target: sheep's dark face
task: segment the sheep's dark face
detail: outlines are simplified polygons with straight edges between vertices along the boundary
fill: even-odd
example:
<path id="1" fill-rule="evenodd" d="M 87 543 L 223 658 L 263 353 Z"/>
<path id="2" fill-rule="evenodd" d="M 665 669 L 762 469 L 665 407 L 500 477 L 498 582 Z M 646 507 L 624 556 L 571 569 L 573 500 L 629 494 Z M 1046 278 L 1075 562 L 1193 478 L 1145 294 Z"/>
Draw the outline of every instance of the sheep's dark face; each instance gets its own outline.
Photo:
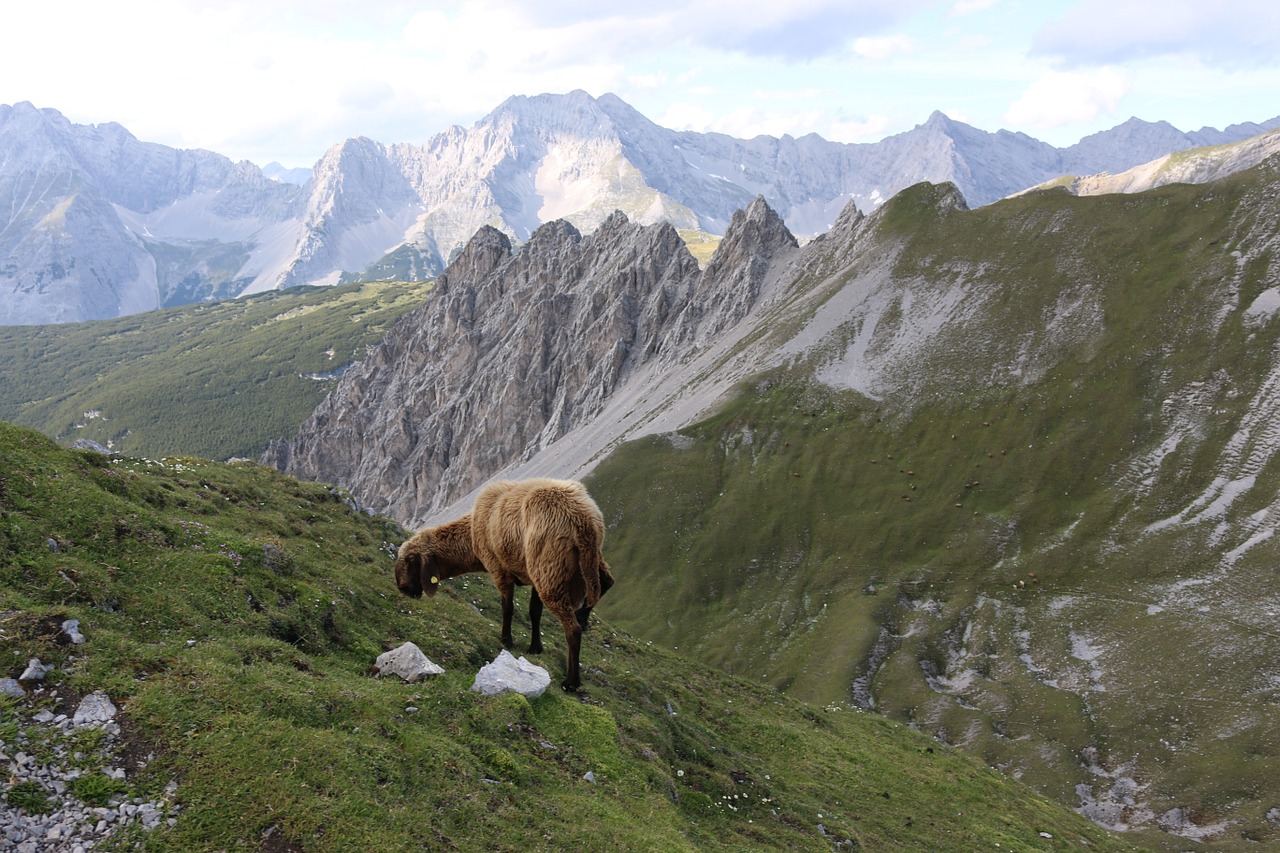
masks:
<path id="1" fill-rule="evenodd" d="M 433 568 L 434 561 L 429 551 L 424 551 L 419 544 L 411 540 L 401 546 L 396 563 L 395 576 L 397 586 L 402 593 L 414 598 L 420 598 L 424 592 L 432 598 L 438 590 L 439 580 Z"/>

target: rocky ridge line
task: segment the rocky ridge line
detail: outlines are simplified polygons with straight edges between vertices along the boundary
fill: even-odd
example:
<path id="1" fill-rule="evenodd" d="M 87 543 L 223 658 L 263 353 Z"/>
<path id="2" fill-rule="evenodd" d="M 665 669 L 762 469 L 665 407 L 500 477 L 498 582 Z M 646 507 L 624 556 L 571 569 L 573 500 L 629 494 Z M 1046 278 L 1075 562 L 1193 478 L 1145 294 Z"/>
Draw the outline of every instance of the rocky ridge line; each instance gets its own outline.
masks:
<path id="1" fill-rule="evenodd" d="M 352 367 L 291 441 L 274 441 L 262 460 L 296 477 L 333 482 L 350 490 L 362 504 L 402 519 L 418 519 L 462 496 L 507 465 L 527 459 L 599 413 L 611 396 L 651 363 L 674 366 L 706 346 L 745 315 L 757 301 L 771 265 L 797 248 L 796 240 L 762 197 L 734 216 L 725 238 L 704 273 L 670 224 L 640 226 L 616 212 L 587 238 L 562 219 L 540 227 L 517 253 L 497 229 L 483 227 L 441 277 L 427 303 L 401 320 L 365 360 Z"/>

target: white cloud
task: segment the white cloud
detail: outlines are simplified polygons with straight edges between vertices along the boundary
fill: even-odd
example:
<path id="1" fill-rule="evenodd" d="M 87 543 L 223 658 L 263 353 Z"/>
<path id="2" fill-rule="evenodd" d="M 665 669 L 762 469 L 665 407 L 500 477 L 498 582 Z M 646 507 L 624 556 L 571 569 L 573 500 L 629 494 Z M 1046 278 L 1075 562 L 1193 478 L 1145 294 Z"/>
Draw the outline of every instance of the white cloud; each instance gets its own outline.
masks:
<path id="1" fill-rule="evenodd" d="M 900 53 L 909 53 L 915 49 L 915 41 L 907 35 L 890 35 L 888 36 L 860 37 L 854 40 L 852 48 L 855 55 L 878 62 Z"/>
<path id="2" fill-rule="evenodd" d="M 999 4 L 1000 0 L 958 0 L 954 5 L 951 12 L 952 16 L 963 16 L 987 10 L 994 7 Z"/>
<path id="3" fill-rule="evenodd" d="M 874 142 L 883 139 L 891 129 L 892 123 L 888 117 L 880 115 L 874 115 L 863 118 L 851 120 L 838 119 L 830 123 L 824 137 L 832 141 L 850 143 Z"/>
<path id="4" fill-rule="evenodd" d="M 1272 0 L 1216 0 L 1212 4 L 1194 0 L 1081 0 L 1065 14 L 1040 29 L 1033 42 L 1033 51 L 1081 65 L 1117 63 L 1164 56 L 1189 56 L 1207 64 L 1222 67 L 1280 67 L 1280 6 Z"/>
<path id="5" fill-rule="evenodd" d="M 762 135 L 778 137 L 790 134 L 794 136 L 798 128 L 807 128 L 811 131 L 822 126 L 824 119 L 823 110 L 795 111 L 764 110 L 756 106 L 745 106 L 726 111 L 713 112 L 703 107 L 687 103 L 680 103 L 673 106 L 654 120 L 656 124 L 670 129 L 720 133 L 743 139 L 749 139 Z"/>
<path id="6" fill-rule="evenodd" d="M 1011 126 L 1045 129 L 1089 122 L 1100 116 L 1113 114 L 1132 86 L 1128 78 L 1116 70 L 1108 67 L 1088 72 L 1068 72 L 1050 71 L 1030 85 L 1026 91 L 1005 113 L 1005 119 Z"/>

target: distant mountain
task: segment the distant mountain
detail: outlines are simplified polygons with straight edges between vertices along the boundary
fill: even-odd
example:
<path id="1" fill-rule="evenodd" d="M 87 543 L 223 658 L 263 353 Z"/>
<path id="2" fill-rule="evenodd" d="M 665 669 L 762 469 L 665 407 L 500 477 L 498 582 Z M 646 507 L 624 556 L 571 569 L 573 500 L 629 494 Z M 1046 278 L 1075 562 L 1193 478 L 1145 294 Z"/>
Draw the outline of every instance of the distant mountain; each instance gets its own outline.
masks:
<path id="1" fill-rule="evenodd" d="M 272 162 L 261 169 L 265 177 L 281 182 L 301 186 L 306 184 L 313 175 L 313 169 L 297 167 L 290 168 L 276 162 Z"/>
<path id="2" fill-rule="evenodd" d="M 851 199 L 865 212 L 917 181 L 952 182 L 974 207 L 1061 175 L 1119 171 L 1173 151 L 1245 138 L 1258 130 L 1280 126 L 1279 121 L 1185 134 L 1164 123 L 1130 122 L 1061 150 L 1018 133 L 981 131 L 935 113 L 922 126 L 876 143 L 848 145 L 813 136 L 751 139 L 661 129 L 614 95 L 575 93 L 510 98 L 471 128 L 451 127 L 420 146 L 351 138 L 331 148 L 309 174 L 234 162 L 211 152 L 178 150 L 139 141 L 117 124 L 83 126 L 28 103 L 0 107 L 0 211 L 0 279 L 0 326 L 95 319 L 303 284 L 333 284 L 362 277 L 424 279 L 437 274 L 481 226 L 491 225 L 520 243 L 546 222 L 564 218 L 584 233 L 595 229 L 616 209 L 640 225 L 666 221 L 677 227 L 723 235 L 733 213 L 761 194 L 802 239 L 826 231 Z"/>
<path id="3" fill-rule="evenodd" d="M 120 125 L 76 126 L 55 111 L 24 104 L 0 107 L 0 211 L 0 276 L 0 325 L 75 321 L 120 316 L 168 305 L 239 295 L 261 278 L 274 287 L 276 271 L 287 259 L 287 246 L 278 239 L 292 230 L 299 189 L 267 180 L 256 167 L 204 151 L 185 151 L 139 141 Z"/>

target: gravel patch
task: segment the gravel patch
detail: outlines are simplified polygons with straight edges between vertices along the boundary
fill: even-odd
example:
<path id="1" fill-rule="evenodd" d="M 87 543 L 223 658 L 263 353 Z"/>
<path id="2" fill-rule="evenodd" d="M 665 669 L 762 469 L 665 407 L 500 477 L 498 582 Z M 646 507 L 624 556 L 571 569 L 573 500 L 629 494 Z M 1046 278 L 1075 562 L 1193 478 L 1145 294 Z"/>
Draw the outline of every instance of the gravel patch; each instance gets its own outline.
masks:
<path id="1" fill-rule="evenodd" d="M 114 704 L 104 693 L 93 693 L 81 700 L 72 715 L 49 709 L 61 707 L 57 691 L 39 689 L 0 704 L 0 767 L 5 771 L 0 802 L 0 850 L 27 853 L 81 853 L 92 850 L 127 827 L 137 826 L 146 831 L 175 824 L 180 807 L 172 801 L 179 786 L 172 780 L 158 798 L 131 796 L 129 772 L 122 765 L 123 742 Z"/>

